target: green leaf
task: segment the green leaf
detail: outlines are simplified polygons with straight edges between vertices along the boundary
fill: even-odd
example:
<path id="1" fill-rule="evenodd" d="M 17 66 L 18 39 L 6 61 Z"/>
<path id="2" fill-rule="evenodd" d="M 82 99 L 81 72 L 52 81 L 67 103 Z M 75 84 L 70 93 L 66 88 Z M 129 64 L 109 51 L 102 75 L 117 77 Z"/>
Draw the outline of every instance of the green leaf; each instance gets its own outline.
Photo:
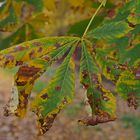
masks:
<path id="1" fill-rule="evenodd" d="M 140 99 L 139 101 L 140 93 L 140 67 L 138 67 L 140 66 L 136 67 L 131 70 L 127 70 L 122 73 L 117 83 L 117 90 L 119 94 L 123 99 L 127 101 L 129 107 L 134 107 L 136 110 L 137 108 L 140 104 Z"/>
<path id="2" fill-rule="evenodd" d="M 35 99 L 32 104 L 32 109 L 39 117 L 39 121 L 38 119 L 40 130 L 40 134 L 43 134 L 51 127 L 54 120 L 56 116 L 60 111 L 60 110 L 64 108 L 64 106 L 72 101 L 74 94 L 74 81 L 75 77 L 74 70 L 74 64 L 71 59 L 71 57 L 75 49 L 75 47 L 73 46 L 64 61 L 58 69 L 56 73 L 51 81 L 47 87 L 47 88 L 42 91 Z"/>
<path id="3" fill-rule="evenodd" d="M 84 42 L 82 44 L 82 56 L 80 64 L 80 72 L 81 82 L 86 90 L 87 92 L 87 96 L 89 105 L 91 106 L 92 112 L 92 116 L 79 121 L 81 123 L 87 125 L 96 125 L 99 123 L 101 123 L 115 120 L 116 118 L 116 113 L 115 115 L 116 107 L 116 100 L 112 93 L 108 90 L 103 87 L 101 79 L 101 75 L 99 74 L 99 70 L 96 65 L 96 63 L 86 46 Z"/>
<path id="4" fill-rule="evenodd" d="M 118 9 L 118 12 L 115 18 L 113 19 L 111 20 L 115 22 L 122 21 L 126 21 L 131 12 L 131 11 L 135 6 L 135 2 L 132 0 L 130 0 L 130 1 L 125 4 L 125 5 Z"/>
<path id="5" fill-rule="evenodd" d="M 134 63 L 140 58 L 140 44 L 138 44 L 134 46 L 132 48 L 128 48 L 128 49 L 124 51 L 126 52 L 121 53 L 121 56 L 119 61 L 121 64 L 124 63 L 122 64 L 126 63 L 129 65 L 127 66 L 133 67 Z"/>
<path id="6" fill-rule="evenodd" d="M 120 38 L 124 36 L 132 30 L 131 26 L 130 28 L 129 26 L 126 22 L 120 21 L 122 22 L 115 22 L 103 24 L 103 25 L 98 27 L 95 29 L 90 31 L 87 35 L 89 38 L 101 39 L 110 40 L 116 38 Z"/>
<path id="7" fill-rule="evenodd" d="M 119 75 L 121 71 L 120 70 L 115 68 L 116 65 L 117 67 L 118 63 L 118 56 L 116 56 L 117 51 L 113 48 L 97 48 L 96 50 L 96 54 L 95 58 L 99 67 L 100 67 L 101 70 L 102 68 L 102 74 L 108 79 L 114 82 L 117 81 Z"/>

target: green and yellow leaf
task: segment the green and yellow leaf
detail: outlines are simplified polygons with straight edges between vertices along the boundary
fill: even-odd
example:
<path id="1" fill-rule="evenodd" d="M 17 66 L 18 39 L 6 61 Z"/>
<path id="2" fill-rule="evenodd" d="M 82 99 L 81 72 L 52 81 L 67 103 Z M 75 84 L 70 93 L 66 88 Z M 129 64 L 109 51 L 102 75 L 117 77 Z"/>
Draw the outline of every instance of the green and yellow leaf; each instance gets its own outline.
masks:
<path id="1" fill-rule="evenodd" d="M 127 101 L 129 107 L 134 107 L 132 108 L 137 109 L 139 107 L 140 103 L 140 68 L 139 64 L 137 68 L 136 66 L 135 68 L 131 70 L 127 70 L 122 73 L 117 83 L 117 91 L 122 98 Z"/>
<path id="2" fill-rule="evenodd" d="M 4 66 L 9 67 L 13 67 L 17 66 L 17 62 L 20 67 L 15 77 L 15 86 L 17 87 L 18 93 L 18 97 L 19 97 L 18 101 L 19 103 L 17 109 L 15 110 L 15 114 L 20 117 L 24 117 L 26 113 L 27 109 L 28 101 L 29 98 L 33 87 L 35 82 L 47 69 L 52 63 L 57 61 L 58 60 L 63 57 L 63 56 L 69 49 L 74 43 L 76 43 L 78 38 L 68 38 L 63 37 L 61 38 L 46 38 L 39 40 L 41 41 L 36 40 L 29 42 L 24 43 L 19 45 L 20 46 L 14 46 L 8 49 L 2 51 L 5 55 L 9 56 L 11 55 L 7 55 L 7 53 L 11 54 L 12 57 L 13 55 L 13 61 L 15 62 L 11 62 L 11 60 L 9 60 L 11 57 L 7 60 L 7 58 L 5 59 L 1 58 L 1 64 L 4 64 Z M 40 51 L 34 52 L 34 57 L 28 57 L 28 54 L 34 50 L 36 50 L 35 49 Z M 6 65 L 7 61 L 12 63 L 9 64 L 11 65 Z M 17 61 L 17 58 L 20 57 L 20 61 Z M 46 48 L 49 47 L 48 49 Z M 16 57 L 16 61 L 15 59 Z"/>
<path id="3" fill-rule="evenodd" d="M 90 38 L 101 39 L 107 40 L 110 40 L 116 38 L 120 38 L 124 36 L 132 30 L 131 26 L 130 28 L 129 26 L 126 22 L 122 21 L 118 22 L 114 22 L 106 23 L 98 27 L 93 30 L 92 30 L 86 35 Z"/>
<path id="4" fill-rule="evenodd" d="M 49 53 L 54 50 L 59 46 L 63 46 L 65 44 L 69 42 L 78 40 L 78 38 L 74 37 L 61 37 L 59 38 L 55 37 L 53 38 L 46 38 L 38 39 L 31 41 L 27 42 L 11 47 L 0 52 L 0 66 L 3 67 L 14 67 L 20 65 L 29 61 L 36 58 L 40 57 Z"/>
<path id="5" fill-rule="evenodd" d="M 35 99 L 32 104 L 32 110 L 37 114 L 39 118 L 38 121 L 40 130 L 40 134 L 44 134 L 47 130 L 48 131 L 52 124 L 55 118 L 60 111 L 60 110 L 64 108 L 66 104 L 70 103 L 72 101 L 74 94 L 74 81 L 75 77 L 74 70 L 74 64 L 72 61 L 72 55 L 76 47 L 72 46 L 70 51 L 64 61 L 58 69 L 55 75 L 52 80 L 49 84 L 46 89 L 45 89 L 40 93 L 38 95 Z"/>
<path id="6" fill-rule="evenodd" d="M 116 113 L 115 115 L 116 109 L 116 100 L 113 94 L 108 90 L 103 87 L 101 79 L 101 75 L 99 74 L 99 70 L 96 65 L 96 63 L 92 56 L 88 50 L 84 42 L 82 44 L 82 56 L 80 64 L 80 71 L 81 82 L 86 90 L 87 92 L 87 96 L 89 105 L 91 106 L 92 112 L 92 116 L 79 121 L 81 123 L 83 123 L 87 125 L 97 125 L 98 123 L 102 123 L 115 120 L 116 118 Z"/>

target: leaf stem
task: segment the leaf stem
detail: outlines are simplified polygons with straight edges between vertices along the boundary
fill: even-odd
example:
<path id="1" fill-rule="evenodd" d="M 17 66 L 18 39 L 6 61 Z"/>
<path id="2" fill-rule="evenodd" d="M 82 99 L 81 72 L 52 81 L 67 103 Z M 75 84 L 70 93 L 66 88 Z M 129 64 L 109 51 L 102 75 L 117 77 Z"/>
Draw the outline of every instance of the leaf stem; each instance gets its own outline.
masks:
<path id="1" fill-rule="evenodd" d="M 93 15 L 86 28 L 82 36 L 82 38 L 85 36 L 88 30 L 92 23 L 92 22 L 97 14 L 103 5 L 104 7 L 105 5 L 107 0 L 103 0 L 100 5 L 97 9 Z"/>

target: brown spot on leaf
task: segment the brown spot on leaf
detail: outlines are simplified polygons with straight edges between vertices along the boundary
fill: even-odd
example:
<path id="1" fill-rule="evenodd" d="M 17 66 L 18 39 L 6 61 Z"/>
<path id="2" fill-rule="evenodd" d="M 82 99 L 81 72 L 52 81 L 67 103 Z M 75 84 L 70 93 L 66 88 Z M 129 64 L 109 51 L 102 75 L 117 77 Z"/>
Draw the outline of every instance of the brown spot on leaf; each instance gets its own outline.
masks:
<path id="1" fill-rule="evenodd" d="M 21 76 L 29 77 L 33 77 L 36 73 L 40 71 L 40 68 L 36 68 L 32 66 L 33 67 L 23 66 L 19 68 L 18 75 L 18 76 L 22 75 Z"/>
<path id="2" fill-rule="evenodd" d="M 50 57 L 48 56 L 44 56 L 43 58 L 45 59 L 43 60 L 50 61 Z"/>
<path id="3" fill-rule="evenodd" d="M 54 45 L 58 48 L 61 47 L 61 44 L 57 43 Z"/>
<path id="4" fill-rule="evenodd" d="M 23 110 L 25 110 L 27 108 L 28 100 L 29 99 L 24 99 L 23 101 L 19 100 L 19 102 L 18 109 Z"/>
<path id="5" fill-rule="evenodd" d="M 6 61 L 5 59 L 5 65 L 4 63 L 5 66 L 9 63 L 14 61 L 14 56 L 9 54 L 6 54 L 5 57 Z"/>
<path id="6" fill-rule="evenodd" d="M 82 74 L 83 74 L 83 78 L 86 79 L 88 76 L 88 72 L 87 71 L 83 71 Z"/>
<path id="7" fill-rule="evenodd" d="M 140 80 L 140 67 L 136 68 L 133 70 L 133 72 L 135 75 L 136 80 Z"/>
<path id="8" fill-rule="evenodd" d="M 39 47 L 38 52 L 42 52 L 43 51 L 42 47 Z"/>
<path id="9" fill-rule="evenodd" d="M 99 83 L 98 78 L 98 77 L 95 73 L 94 75 L 93 73 L 92 78 L 93 83 L 98 84 Z"/>
<path id="10" fill-rule="evenodd" d="M 34 84 L 35 80 L 41 76 L 45 71 L 46 70 L 41 70 L 43 71 L 39 71 L 37 74 L 36 73 L 30 81 L 30 84 Z"/>
<path id="11" fill-rule="evenodd" d="M 46 93 L 40 96 L 42 99 L 47 99 L 48 98 L 48 94 Z"/>
<path id="12" fill-rule="evenodd" d="M 56 85 L 55 90 L 60 91 L 62 87 L 61 86 L 57 86 Z"/>
<path id="13" fill-rule="evenodd" d="M 29 56 L 32 60 L 34 57 L 35 51 L 34 50 L 29 53 Z"/>
<path id="14" fill-rule="evenodd" d="M 25 93 L 25 89 L 24 89 L 20 91 L 21 95 L 26 99 L 30 96 L 29 95 L 28 93 Z"/>
<path id="15" fill-rule="evenodd" d="M 33 42 L 32 44 L 36 46 L 42 46 L 42 43 L 40 42 Z"/>
<path id="16" fill-rule="evenodd" d="M 16 66 L 22 65 L 23 63 L 23 61 L 16 61 Z"/>
<path id="17" fill-rule="evenodd" d="M 22 51 L 26 49 L 26 47 L 20 46 L 16 46 L 14 50 L 14 52 Z"/>
<path id="18" fill-rule="evenodd" d="M 27 107 L 29 94 L 26 94 L 25 91 L 24 92 L 20 92 L 21 94 L 19 99 L 19 103 L 18 108 L 23 109 L 25 109 Z"/>
<path id="19" fill-rule="evenodd" d="M 107 67 L 107 73 L 111 73 L 111 68 L 109 67 Z"/>
<path id="20" fill-rule="evenodd" d="M 128 68 L 127 64 L 120 64 L 118 65 L 114 65 L 114 68 L 117 69 L 123 70 L 127 70 Z"/>
<path id="21" fill-rule="evenodd" d="M 16 81 L 17 86 L 25 86 L 27 83 L 27 81 Z"/>
<path id="22" fill-rule="evenodd" d="M 137 27 L 136 26 L 136 25 L 130 22 L 128 22 L 129 26 L 133 28 Z"/>
<path id="23" fill-rule="evenodd" d="M 83 82 L 83 88 L 88 89 L 89 88 L 89 84 L 84 84 Z"/>
<path id="24" fill-rule="evenodd" d="M 6 61 L 4 64 L 4 66 L 7 66 L 10 62 L 11 61 Z"/>
<path id="25" fill-rule="evenodd" d="M 51 128 L 55 118 L 56 118 L 57 114 L 52 114 L 52 116 L 48 117 L 47 115 L 47 117 L 43 119 L 44 118 L 41 118 L 38 120 L 39 124 L 39 129 L 40 127 L 39 131 L 40 129 L 39 135 L 43 135 L 45 133 Z"/>
<path id="26" fill-rule="evenodd" d="M 115 9 L 112 9 L 108 11 L 107 14 L 109 18 L 113 18 L 115 15 Z"/>
<path id="27" fill-rule="evenodd" d="M 137 109 L 138 105 L 138 98 L 133 94 L 135 93 L 130 93 L 129 92 L 127 101 L 128 103 L 129 108 L 130 107 L 134 107 L 134 109 Z"/>

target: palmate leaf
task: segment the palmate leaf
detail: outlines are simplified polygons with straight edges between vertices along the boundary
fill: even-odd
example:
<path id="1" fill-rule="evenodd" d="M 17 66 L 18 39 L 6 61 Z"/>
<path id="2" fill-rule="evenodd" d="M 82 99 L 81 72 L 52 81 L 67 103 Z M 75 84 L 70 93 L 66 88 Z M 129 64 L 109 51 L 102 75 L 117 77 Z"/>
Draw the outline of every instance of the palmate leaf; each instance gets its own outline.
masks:
<path id="1" fill-rule="evenodd" d="M 38 117 L 38 122 L 41 135 L 51 128 L 53 122 L 57 115 L 65 106 L 71 102 L 74 96 L 75 66 L 74 61 L 72 57 L 77 47 L 81 47 L 80 74 L 80 81 L 86 91 L 88 102 L 92 110 L 92 114 L 79 121 L 81 123 L 87 125 L 95 125 L 106 122 L 112 121 L 116 119 L 116 99 L 113 94 L 103 86 L 102 77 L 103 76 L 117 84 L 116 88 L 120 95 L 127 101 L 129 106 L 133 106 L 137 108 L 139 104 L 140 82 L 139 83 L 140 77 L 139 42 L 139 24 L 133 26 L 133 23 L 129 23 L 128 18 L 131 12 L 131 9 L 135 8 L 135 3 L 133 6 L 131 2 L 126 6 L 126 10 L 122 10 L 120 15 L 115 17 L 112 21 L 106 20 L 99 26 L 81 37 L 57 37 L 36 39 L 36 40 L 25 42 L 4 50 L 0 52 L 0 67 L 5 67 L 12 68 L 18 66 L 19 68 L 15 76 L 15 83 L 14 87 L 16 87 L 13 96 L 16 96 L 12 100 L 9 106 L 10 112 L 20 117 L 24 117 L 26 115 L 29 99 L 34 85 L 36 81 L 47 69 L 53 63 L 63 58 L 64 59 L 56 71 L 56 72 L 44 90 L 39 93 L 31 103 L 31 109 Z M 27 24 L 33 27 L 33 21 Z M 94 40 L 96 44 L 92 43 L 90 39 Z M 23 33 L 27 35 L 27 31 Z"/>
<path id="2" fill-rule="evenodd" d="M 89 38 L 102 39 L 110 40 L 116 38 L 120 38 L 122 37 L 131 31 L 132 29 L 127 23 L 123 21 L 118 21 L 120 22 L 114 22 L 106 23 L 101 26 L 100 26 L 95 29 L 90 31 L 87 35 Z"/>
<path id="3" fill-rule="evenodd" d="M 26 42 L 16 46 L 14 46 L 5 50 L 1 51 L 0 55 L 1 57 L 1 66 L 6 67 L 13 67 L 17 66 L 17 62 L 20 67 L 15 77 L 15 86 L 17 87 L 18 95 L 18 103 L 17 108 L 13 107 L 8 107 L 13 110 L 7 110 L 11 113 L 15 113 L 18 117 L 24 117 L 27 111 L 28 100 L 30 96 L 33 86 L 35 82 L 47 69 L 51 64 L 62 57 L 65 53 L 69 51 L 66 57 L 49 84 L 41 93 L 37 95 L 32 104 L 32 109 L 38 116 L 38 121 L 40 130 L 40 134 L 45 133 L 51 127 L 54 120 L 57 115 L 64 106 L 72 101 L 74 94 L 74 64 L 72 60 L 72 56 L 77 45 L 76 43 L 80 39 L 76 37 L 57 37 L 55 38 L 47 38 L 39 39 L 28 42 Z M 93 60 L 92 56 L 86 46 L 85 42 L 82 42 L 82 55 L 80 68 L 81 70 L 81 82 L 85 87 L 87 91 L 87 95 L 90 105 L 92 109 L 92 117 L 79 121 L 87 125 L 97 125 L 95 124 L 111 121 L 116 118 L 115 113 L 115 99 L 113 95 L 107 90 L 102 86 L 100 74 L 97 74 L 99 71 Z M 87 75 L 89 74 L 88 78 L 84 79 L 86 75 L 82 75 L 87 71 Z M 11 62 L 11 57 L 7 57 L 9 54 L 14 57 Z M 31 53 L 34 49 L 35 55 Z M 32 55 L 32 57 L 29 57 L 30 52 Z M 22 53 L 24 55 L 18 55 Z M 13 109 L 17 109 L 14 111 Z"/>
<path id="4" fill-rule="evenodd" d="M 82 46 L 82 55 L 80 65 L 80 71 L 81 82 L 87 91 L 87 95 L 88 101 L 91 107 L 92 111 L 92 116 L 90 117 L 88 117 L 82 120 L 79 121 L 87 125 L 97 125 L 98 123 L 102 123 L 115 120 L 116 118 L 115 111 L 116 113 L 116 100 L 112 93 L 103 87 L 101 79 L 101 75 L 99 74 L 99 70 L 97 67 L 95 62 L 86 46 L 86 45 L 83 41 Z"/>
<path id="5" fill-rule="evenodd" d="M 128 19 L 132 16 L 132 9 L 136 9 L 136 5 L 138 6 L 137 2 L 131 1 L 130 3 L 126 5 L 124 9 L 120 10 L 118 16 L 117 14 L 116 18 L 111 21 L 106 21 L 103 25 L 98 28 L 101 29 L 104 25 L 108 26 L 109 30 L 106 29 L 106 33 L 110 35 L 110 32 L 108 32 L 111 29 L 113 33 L 116 28 L 112 29 L 111 28 L 110 23 L 113 25 L 115 23 L 119 23 L 119 22 L 127 24 L 126 21 L 129 20 L 128 25 L 132 27 L 130 31 L 129 30 L 129 35 L 125 36 L 125 34 L 119 37 L 114 36 L 105 38 L 103 37 L 100 38 L 100 33 L 98 38 L 96 38 L 96 33 L 95 31 L 95 35 L 96 40 L 105 39 L 105 41 L 110 41 L 108 42 L 103 42 L 101 46 L 95 49 L 96 55 L 95 59 L 102 70 L 102 74 L 107 78 L 114 82 L 116 84 L 117 81 L 117 90 L 121 96 L 122 97 L 126 100 L 127 100 L 129 106 L 134 106 L 132 107 L 137 108 L 139 105 L 139 96 L 140 91 L 139 86 L 140 86 L 139 79 L 139 65 L 136 66 L 133 64 L 138 63 L 139 57 L 140 59 L 139 52 L 140 47 L 139 45 L 140 41 L 139 36 L 139 24 L 138 22 L 136 23 Z M 119 28 L 119 24 L 118 24 L 118 28 Z M 102 34 L 102 30 L 100 30 L 101 32 Z M 93 37 L 94 39 L 94 35 L 93 33 Z M 123 29 L 122 32 L 123 34 Z"/>
<path id="6" fill-rule="evenodd" d="M 133 67 L 133 63 L 139 58 L 139 24 L 135 25 L 129 21 L 127 21 L 129 16 L 131 13 L 132 9 L 136 9 L 137 1 L 136 3 L 133 1 L 131 1 L 125 5 L 124 8 L 121 8 L 114 19 L 110 21 L 109 20 L 105 20 L 102 25 L 93 30 L 93 31 L 89 32 L 89 34 L 94 31 L 95 29 L 95 34 L 92 35 L 88 38 L 93 38 L 97 39 L 97 43 L 99 42 L 100 47 L 96 48 L 95 53 L 96 51 L 96 57 L 95 57 L 98 64 L 102 70 L 102 74 L 108 79 L 114 82 L 115 83 L 118 79 L 121 72 L 129 68 L 129 67 Z M 125 31 L 119 27 L 123 24 L 122 23 L 127 26 L 126 30 L 127 33 L 122 33 Z M 97 32 L 97 38 L 96 35 L 96 30 L 98 31 L 99 28 L 99 33 L 101 33 L 101 37 Z M 115 36 L 120 33 L 119 32 L 123 35 Z M 103 34 L 103 29 L 105 29 Z M 111 31 L 111 35 L 110 33 L 109 31 Z M 118 29 L 118 30 L 115 29 L 119 28 Z M 129 30 L 127 30 L 127 29 L 131 29 Z"/>

